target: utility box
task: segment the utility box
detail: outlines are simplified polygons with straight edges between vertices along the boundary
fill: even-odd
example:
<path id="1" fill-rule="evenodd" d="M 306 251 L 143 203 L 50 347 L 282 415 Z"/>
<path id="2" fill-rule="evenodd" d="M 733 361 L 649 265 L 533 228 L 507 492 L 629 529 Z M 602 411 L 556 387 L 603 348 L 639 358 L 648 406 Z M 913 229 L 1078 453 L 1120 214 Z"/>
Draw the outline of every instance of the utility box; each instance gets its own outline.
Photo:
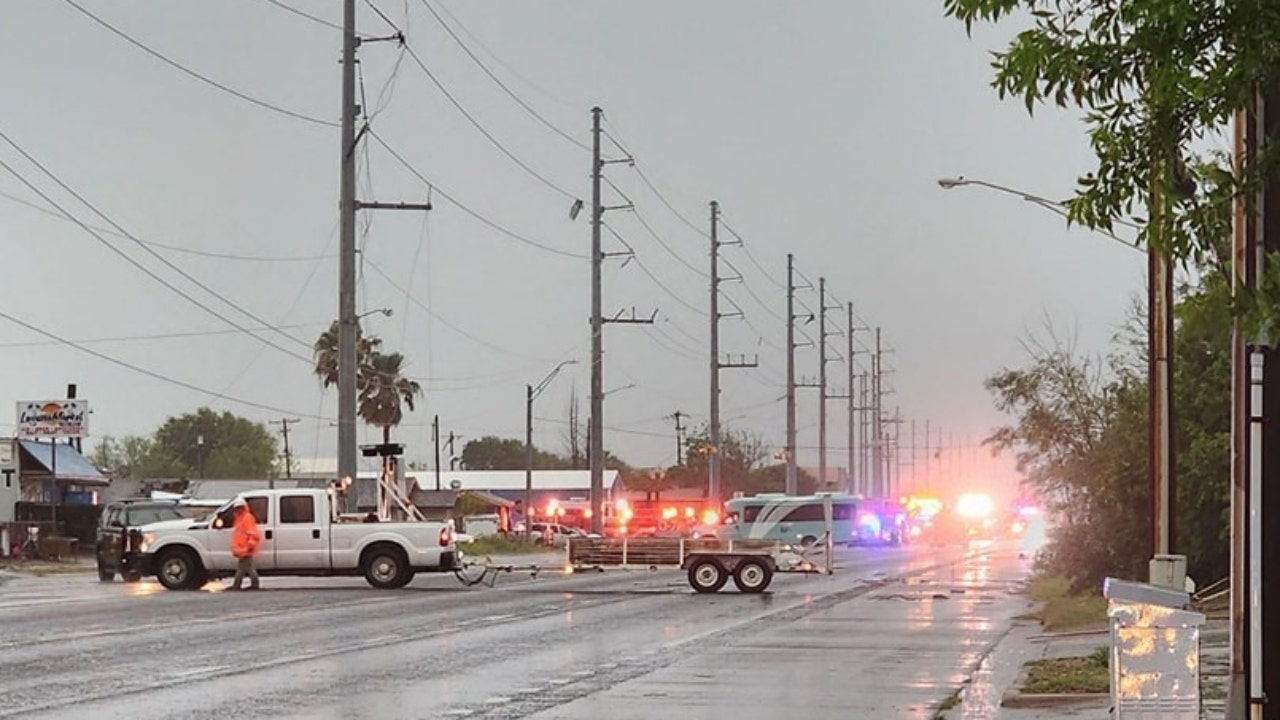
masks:
<path id="1" fill-rule="evenodd" d="M 1183 555 L 1157 554 L 1149 562 L 1149 582 L 1154 585 L 1175 590 L 1186 590 L 1187 580 L 1186 570 L 1187 564 L 1187 558 Z"/>
<path id="2" fill-rule="evenodd" d="M 1128 582 L 1108 577 L 1104 585 L 1104 595 L 1107 599 L 1111 641 L 1111 696 L 1115 720 L 1200 720 L 1200 672 L 1199 651 L 1200 629 L 1206 620 L 1203 614 L 1185 610 L 1191 600 L 1187 592 L 1145 583 Z"/>

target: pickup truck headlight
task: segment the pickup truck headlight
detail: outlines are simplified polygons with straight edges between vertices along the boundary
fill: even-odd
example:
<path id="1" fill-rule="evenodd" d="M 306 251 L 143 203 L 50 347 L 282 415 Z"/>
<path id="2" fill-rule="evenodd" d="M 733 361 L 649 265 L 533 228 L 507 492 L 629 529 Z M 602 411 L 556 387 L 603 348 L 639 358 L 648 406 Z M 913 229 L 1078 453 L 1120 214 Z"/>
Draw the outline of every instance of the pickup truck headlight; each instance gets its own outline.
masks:
<path id="1" fill-rule="evenodd" d="M 154 533 L 142 533 L 141 540 L 139 546 L 139 552 L 148 552 L 151 546 L 155 541 L 156 537 Z"/>

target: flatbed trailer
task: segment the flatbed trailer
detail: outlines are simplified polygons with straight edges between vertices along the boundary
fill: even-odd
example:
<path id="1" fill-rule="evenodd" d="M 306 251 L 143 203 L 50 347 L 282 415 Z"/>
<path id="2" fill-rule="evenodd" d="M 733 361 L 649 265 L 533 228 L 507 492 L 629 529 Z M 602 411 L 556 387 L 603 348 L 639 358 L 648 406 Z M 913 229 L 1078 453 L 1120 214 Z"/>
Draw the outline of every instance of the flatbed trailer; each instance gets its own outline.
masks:
<path id="1" fill-rule="evenodd" d="M 682 538 L 625 538 L 575 538 L 570 540 L 566 550 L 566 567 L 575 571 L 594 570 L 601 571 L 609 567 L 658 569 L 663 568 L 685 570 L 690 587 L 701 593 L 717 593 L 731 578 L 740 592 L 759 593 L 766 589 L 778 573 L 832 574 L 830 551 L 825 554 L 825 562 L 820 562 L 809 555 L 820 551 L 824 544 L 816 543 L 808 547 L 798 547 L 770 541 L 738 540 L 720 541 Z"/>

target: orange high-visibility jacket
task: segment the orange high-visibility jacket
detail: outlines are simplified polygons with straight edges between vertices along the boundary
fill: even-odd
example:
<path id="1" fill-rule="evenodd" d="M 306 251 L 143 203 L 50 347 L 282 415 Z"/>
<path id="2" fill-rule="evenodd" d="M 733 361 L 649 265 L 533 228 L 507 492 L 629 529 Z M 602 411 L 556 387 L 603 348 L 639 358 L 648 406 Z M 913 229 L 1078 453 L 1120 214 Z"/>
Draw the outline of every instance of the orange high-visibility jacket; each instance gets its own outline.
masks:
<path id="1" fill-rule="evenodd" d="M 261 538 L 257 524 L 252 512 L 246 508 L 238 513 L 235 520 L 232 541 L 232 554 L 238 558 L 252 557 L 258 555 Z"/>

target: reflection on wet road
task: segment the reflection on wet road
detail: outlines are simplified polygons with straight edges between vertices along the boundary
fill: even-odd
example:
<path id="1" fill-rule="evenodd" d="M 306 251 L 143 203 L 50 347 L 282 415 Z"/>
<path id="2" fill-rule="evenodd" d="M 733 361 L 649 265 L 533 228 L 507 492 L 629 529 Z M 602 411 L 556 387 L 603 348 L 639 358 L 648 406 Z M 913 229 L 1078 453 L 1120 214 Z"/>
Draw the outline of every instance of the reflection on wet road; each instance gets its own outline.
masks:
<path id="1" fill-rule="evenodd" d="M 496 587 L 461 588 L 452 577 L 421 576 L 403 591 L 374 591 L 356 580 L 266 579 L 259 593 L 167 592 L 152 583 L 101 585 L 88 577 L 18 580 L 0 587 L 0 717 L 261 718 L 730 718 L 828 717 L 927 718 L 960 685 L 1024 605 L 1010 593 L 1028 569 L 1015 553 L 999 548 L 963 550 L 913 547 L 838 549 L 835 577 L 779 576 L 765 595 L 695 595 L 676 571 L 502 577 Z"/>

